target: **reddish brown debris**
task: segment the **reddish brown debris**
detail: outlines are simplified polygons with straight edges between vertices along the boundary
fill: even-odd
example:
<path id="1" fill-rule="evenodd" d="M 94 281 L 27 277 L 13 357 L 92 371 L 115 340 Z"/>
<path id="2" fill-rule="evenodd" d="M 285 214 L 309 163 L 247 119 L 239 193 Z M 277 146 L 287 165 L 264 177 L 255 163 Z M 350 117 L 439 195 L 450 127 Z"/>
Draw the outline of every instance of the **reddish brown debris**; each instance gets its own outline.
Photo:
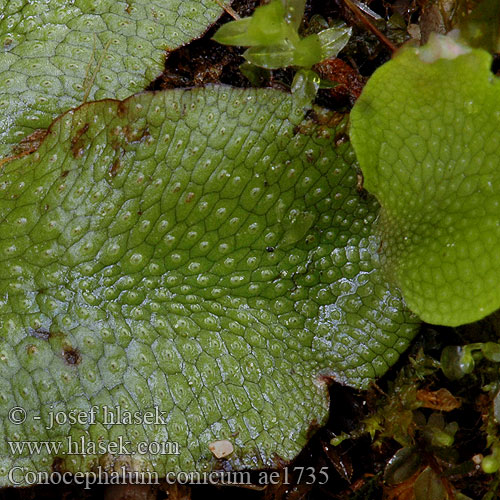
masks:
<path id="1" fill-rule="evenodd" d="M 360 95 L 364 85 L 364 80 L 362 76 L 346 62 L 337 58 L 331 58 L 323 61 L 317 64 L 315 68 L 321 78 L 339 84 L 329 91 L 333 99 L 341 101 L 347 99 L 353 104 Z"/>
<path id="2" fill-rule="evenodd" d="M 461 406 L 461 402 L 455 397 L 445 388 L 442 388 L 436 391 L 429 391 L 425 389 L 418 390 L 416 396 L 417 400 L 422 402 L 423 407 L 446 412 L 459 408 Z"/>

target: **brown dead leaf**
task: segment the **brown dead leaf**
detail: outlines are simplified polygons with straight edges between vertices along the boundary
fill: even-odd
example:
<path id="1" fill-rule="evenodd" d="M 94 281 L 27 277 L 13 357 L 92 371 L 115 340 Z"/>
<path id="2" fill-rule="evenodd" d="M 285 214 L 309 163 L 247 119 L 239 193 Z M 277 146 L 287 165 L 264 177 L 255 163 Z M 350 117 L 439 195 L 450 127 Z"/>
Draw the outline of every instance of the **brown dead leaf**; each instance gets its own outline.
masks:
<path id="1" fill-rule="evenodd" d="M 394 486 L 384 486 L 383 500 L 414 500 L 415 496 L 414 493 L 414 486 L 415 482 L 420 475 L 421 469 L 418 470 L 409 478 L 401 483 Z"/>
<path id="2" fill-rule="evenodd" d="M 446 388 L 442 388 L 436 391 L 430 391 L 423 389 L 418 390 L 416 396 L 417 400 L 421 402 L 423 407 L 446 412 L 459 408 L 461 405 L 461 401 L 453 396 Z"/>
<path id="3" fill-rule="evenodd" d="M 363 77 L 359 73 L 348 64 L 342 60 L 337 58 L 331 58 L 318 63 L 315 67 L 321 78 L 339 84 L 329 91 L 333 98 L 339 100 L 347 98 L 353 103 L 360 95 L 364 85 Z"/>

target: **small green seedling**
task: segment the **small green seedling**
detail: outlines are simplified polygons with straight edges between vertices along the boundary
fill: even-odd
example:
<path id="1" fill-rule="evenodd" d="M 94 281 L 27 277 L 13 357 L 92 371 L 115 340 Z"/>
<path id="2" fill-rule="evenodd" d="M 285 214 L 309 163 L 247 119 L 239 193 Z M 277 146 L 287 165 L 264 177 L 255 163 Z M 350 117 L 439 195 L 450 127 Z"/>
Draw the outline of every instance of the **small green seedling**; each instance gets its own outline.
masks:
<path id="1" fill-rule="evenodd" d="M 452 380 L 457 380 L 468 374 L 472 373 L 476 362 L 483 358 L 493 362 L 500 362 L 500 344 L 492 342 L 474 343 L 463 346 L 448 346 L 443 349 L 440 361 L 442 370 L 446 377 Z"/>
<path id="2" fill-rule="evenodd" d="M 497 472 L 500 468 L 500 444 L 494 443 L 491 449 L 491 454 L 486 456 L 482 459 L 481 466 L 484 472 L 488 474 L 492 474 Z"/>
<path id="3" fill-rule="evenodd" d="M 292 91 L 301 93 L 313 99 L 321 83 L 319 77 L 311 68 L 322 60 L 335 57 L 346 44 L 351 34 L 351 29 L 342 23 L 304 37 L 300 37 L 299 30 L 305 7 L 305 0 L 272 0 L 269 4 L 258 7 L 252 16 L 224 24 L 216 33 L 212 39 L 222 44 L 250 47 L 242 54 L 246 60 L 241 71 L 252 81 L 257 77 L 259 68 L 270 70 L 292 66 L 299 69 L 292 85 Z"/>
<path id="4" fill-rule="evenodd" d="M 437 462 L 451 466 L 449 459 L 456 434 L 459 428 L 457 422 L 447 423 L 441 413 L 433 412 L 427 420 L 425 416 L 421 411 L 414 411 L 412 425 L 415 426 L 420 436 L 417 443 L 405 446 L 397 451 L 387 464 L 384 473 L 384 481 L 387 487 L 392 488 L 394 493 L 405 483 L 404 489 L 414 493 L 412 498 L 419 499 L 445 500 L 451 498 L 445 493 L 453 487 L 448 482 L 445 474 L 438 473 L 435 466 Z M 453 498 L 459 498 L 457 493 Z"/>

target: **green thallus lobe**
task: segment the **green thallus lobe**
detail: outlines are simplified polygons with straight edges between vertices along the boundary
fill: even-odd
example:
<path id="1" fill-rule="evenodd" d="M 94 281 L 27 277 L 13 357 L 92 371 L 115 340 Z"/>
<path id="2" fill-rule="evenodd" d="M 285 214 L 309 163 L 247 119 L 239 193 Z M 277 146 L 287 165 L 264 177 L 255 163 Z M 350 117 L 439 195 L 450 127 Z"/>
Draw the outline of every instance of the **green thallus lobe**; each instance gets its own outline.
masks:
<path id="1" fill-rule="evenodd" d="M 59 114 L 86 101 L 108 98 L 123 99 L 143 89 L 162 72 L 166 52 L 187 43 L 207 30 L 224 11 L 214 0 L 136 0 L 129 2 L 110 0 L 77 0 L 70 2 L 59 0 L 0 0 L 0 157 L 9 155 L 12 146 L 37 129 L 46 129 Z"/>
<path id="2" fill-rule="evenodd" d="M 8 470 L 15 465 L 34 471 L 52 470 L 89 471 L 93 468 L 168 471 L 200 471 L 220 468 L 213 443 L 222 443 L 231 450 L 227 459 L 234 468 L 271 466 L 294 457 L 306 442 L 309 430 L 325 421 L 328 408 L 326 382 L 331 379 L 362 388 L 396 361 L 415 333 L 418 322 L 405 308 L 396 288 L 386 282 L 387 275 L 401 287 L 410 306 L 429 322 L 452 324 L 475 320 L 498 307 L 498 206 L 498 82 L 489 73 L 490 56 L 443 41 L 417 51 L 407 50 L 376 72 L 352 113 L 352 138 L 369 188 L 384 207 L 375 226 L 379 206 L 373 197 L 361 198 L 357 192 L 353 150 L 348 142 L 335 147 L 336 135 L 344 133 L 345 120 L 316 107 L 306 120 L 297 91 L 295 98 L 273 91 L 247 91 L 224 88 L 141 94 L 122 102 L 108 100 L 84 105 L 56 119 L 38 151 L 7 163 L 0 176 L 0 391 L 4 439 L 0 446 L 0 477 L 8 485 Z M 0 97 L 3 120 L 0 154 L 8 154 L 9 146 L 38 127 L 47 127 L 55 115 L 88 99 L 123 98 L 144 87 L 160 71 L 165 43 L 172 49 L 204 31 L 222 10 L 208 0 L 156 4 L 78 1 L 74 4 L 17 1 L 4 5 L 0 25 L 5 50 L 0 55 L 4 97 Z M 101 420 L 89 425 L 46 428 L 50 411 L 87 411 L 94 406 L 146 412 L 158 406 L 168 417 L 163 425 L 108 425 Z M 179 443 L 180 454 L 66 455 L 67 435 L 93 442 L 124 440 Z M 63 443 L 59 452 L 12 453 L 6 441 L 47 440 Z M 308 44 L 296 34 L 304 2 L 289 2 L 298 12 L 280 10 L 280 25 L 298 45 Z M 233 35 L 258 37 L 247 45 L 271 44 L 247 19 Z M 337 52 L 349 34 L 326 29 L 321 45 Z M 27 409 L 28 419 L 20 426 L 8 421 L 7 410 L 16 405 Z M 311 60 L 298 58 L 288 64 L 310 66 Z M 309 37 L 319 55 L 318 39 Z"/>
<path id="3" fill-rule="evenodd" d="M 445 37 L 435 37 L 431 43 L 423 48 L 402 50 L 394 59 L 377 70 L 369 81 L 351 113 L 351 138 L 365 178 L 365 187 L 378 198 L 382 206 L 378 231 L 383 241 L 382 253 L 386 272 L 401 289 L 409 307 L 427 322 L 453 326 L 478 320 L 500 307 L 500 190 L 500 80 L 491 73 L 491 56 L 483 50 L 469 49 Z"/>
<path id="4" fill-rule="evenodd" d="M 216 440 L 229 440 L 235 450 L 227 459 L 232 468 L 261 467 L 292 459 L 306 443 L 309 429 L 324 423 L 328 410 L 328 378 L 363 388 L 395 362 L 411 340 L 418 324 L 380 273 L 377 252 L 380 242 L 371 232 L 378 206 L 373 198 L 362 199 L 357 191 L 353 152 L 348 141 L 335 147 L 335 136 L 345 128 L 345 120 L 317 108 L 308 121 L 291 96 L 275 91 L 253 91 L 217 87 L 200 90 L 145 93 L 121 102 L 107 100 L 82 106 L 55 121 L 40 148 L 30 156 L 7 162 L 0 178 L 0 334 L 0 407 L 23 406 L 29 413 L 25 424 L 15 426 L 3 419 L 6 440 L 37 439 L 65 443 L 65 435 L 88 440 L 170 441 L 179 443 L 180 455 L 80 456 L 49 453 L 12 455 L 4 445 L 1 457 L 3 485 L 10 466 L 24 465 L 30 470 L 49 470 L 55 459 L 62 470 L 85 471 L 102 464 L 108 471 L 124 463 L 132 470 L 176 471 L 209 470 L 221 467 L 208 447 Z M 44 429 L 51 404 L 57 411 L 87 410 L 93 405 L 148 411 L 157 406 L 168 415 L 168 425 L 89 425 Z M 31 419 L 41 413 L 42 422 Z"/>

